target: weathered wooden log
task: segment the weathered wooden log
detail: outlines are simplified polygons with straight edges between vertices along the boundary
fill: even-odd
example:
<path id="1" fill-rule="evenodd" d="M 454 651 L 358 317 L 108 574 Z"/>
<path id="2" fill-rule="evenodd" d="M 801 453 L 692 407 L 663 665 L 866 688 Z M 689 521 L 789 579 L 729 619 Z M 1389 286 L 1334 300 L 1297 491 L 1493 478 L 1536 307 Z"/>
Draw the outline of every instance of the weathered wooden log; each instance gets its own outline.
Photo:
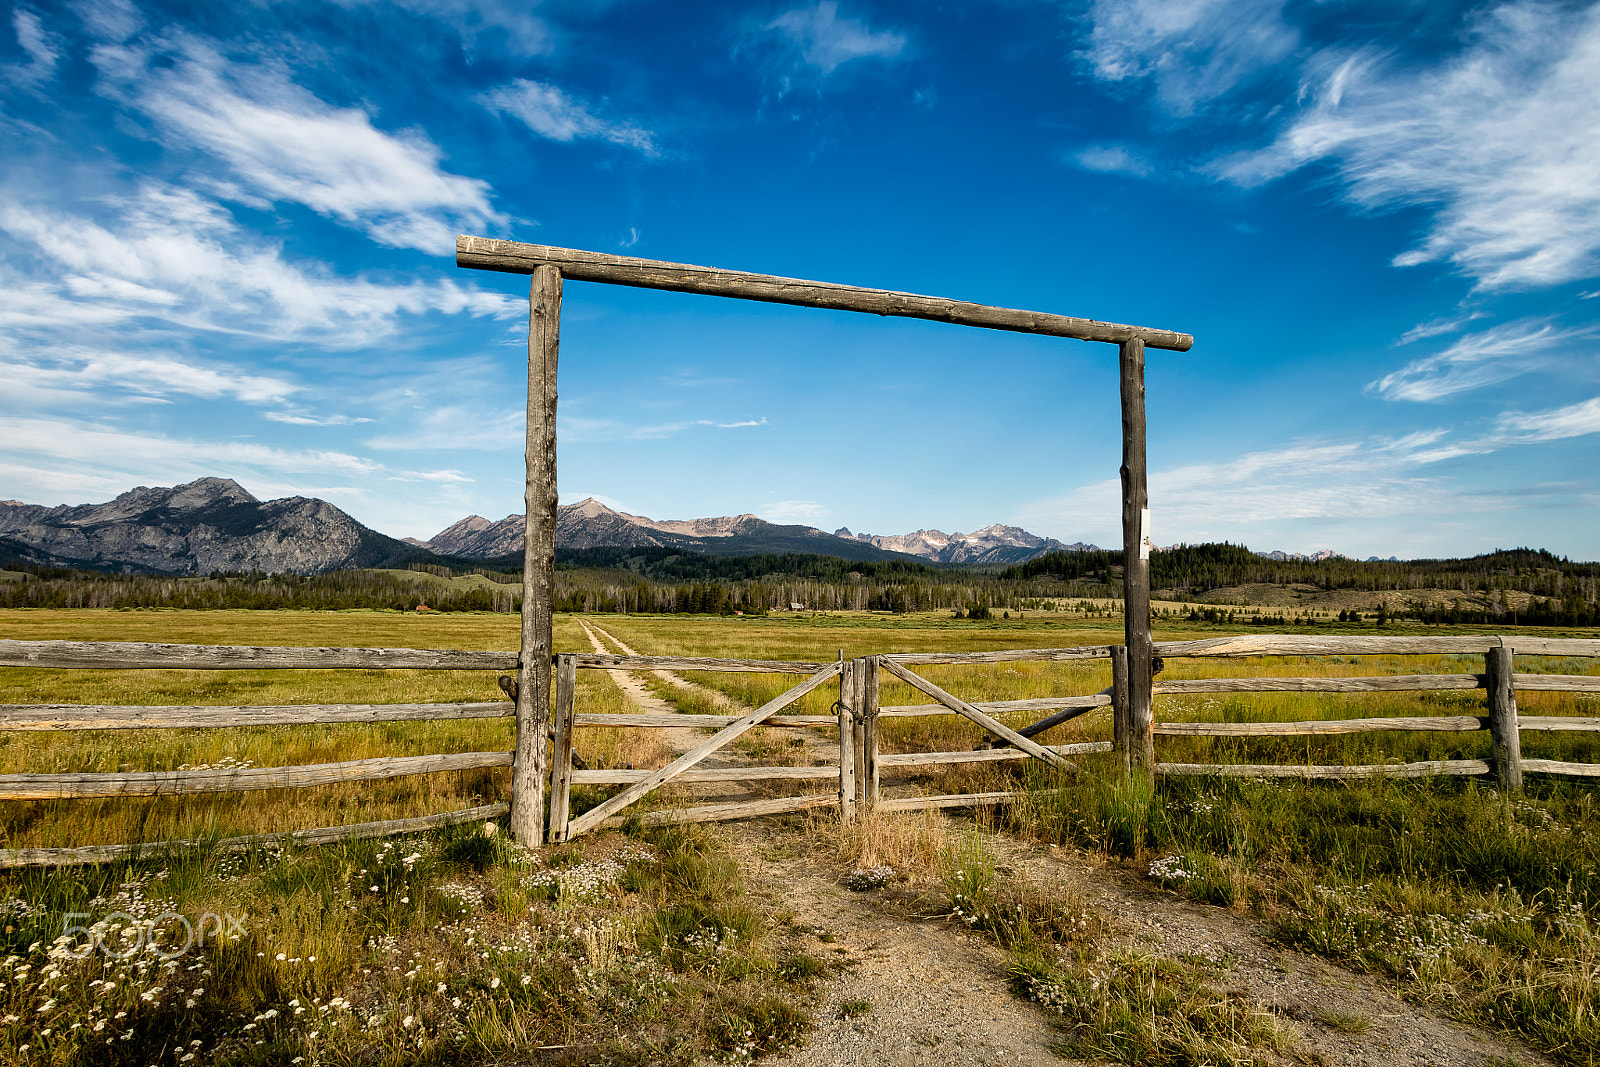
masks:
<path id="1" fill-rule="evenodd" d="M 551 786 L 547 832 L 548 841 L 553 844 L 563 842 L 569 818 L 570 797 L 574 771 L 572 721 L 574 710 L 576 671 L 572 656 L 557 656 L 555 706 L 552 717 Z"/>
<path id="2" fill-rule="evenodd" d="M 895 768 L 1021 760 L 1033 758 L 1028 754 L 1014 748 L 967 751 L 886 754 L 879 756 L 879 765 L 883 768 Z M 1043 746 L 1048 750 L 1063 756 L 1110 752 L 1113 747 L 1112 742 L 1083 742 L 1063 745 Z"/>
<path id="3" fill-rule="evenodd" d="M 508 716 L 514 707 L 508 702 L 474 703 L 343 705 L 237 706 L 148 706 L 47 704 L 37 705 L 0 705 L 0 729 L 24 731 L 207 728 L 476 719 Z"/>
<path id="4" fill-rule="evenodd" d="M 1152 347 L 1186 352 L 1194 342 L 1188 334 L 1038 312 L 995 307 L 950 299 L 577 250 L 462 235 L 457 238 L 458 267 L 527 274 L 545 264 L 556 266 L 569 279 L 899 317 L 917 318 L 992 329 L 1114 343 L 1137 337 Z"/>
<path id="5" fill-rule="evenodd" d="M 709 728 L 722 728 L 738 720 L 739 716 L 725 715 L 678 714 L 586 713 L 580 711 L 574 715 L 574 725 L 578 727 Z M 807 715 L 773 715 L 759 724 L 763 727 L 830 727 L 838 724 L 835 716 Z"/>
<path id="6" fill-rule="evenodd" d="M 1215 736 L 1219 737 L 1276 736 L 1307 736 L 1338 735 L 1382 731 L 1445 732 L 1465 732 L 1488 729 L 1488 718 L 1469 716 L 1433 717 L 1432 716 L 1276 722 L 1217 723 L 1197 722 L 1157 722 L 1154 727 L 1154 733 L 1165 736 Z"/>
<path id="7" fill-rule="evenodd" d="M 1134 756 L 1132 750 L 1131 722 L 1129 709 L 1128 658 L 1126 646 L 1114 646 L 1111 650 L 1112 684 L 1111 689 L 1114 750 L 1119 753 L 1123 774 L 1132 774 L 1134 767 Z"/>
<path id="8" fill-rule="evenodd" d="M 1110 688 L 1096 695 L 973 702 L 973 706 L 991 715 L 1007 714 L 1020 711 L 1039 711 L 1059 709 L 1081 713 L 1111 704 Z M 879 709 L 880 716 L 899 717 L 950 715 L 955 713 L 942 704 L 884 706 Z M 1024 736 L 1034 736 L 1028 732 Z"/>
<path id="9" fill-rule="evenodd" d="M 641 656 L 600 653 L 577 653 L 573 656 L 579 669 L 627 670 L 632 671 L 652 670 L 784 673 L 810 675 L 826 668 L 828 663 L 664 656 Z"/>
<path id="10" fill-rule="evenodd" d="M 835 779 L 839 776 L 839 768 L 830 765 L 817 767 L 748 766 L 714 767 L 697 767 L 674 777 L 675 783 L 689 783 Z M 571 780 L 574 785 L 599 784 L 632 784 L 644 781 L 654 772 L 650 770 L 624 769 L 591 769 L 572 772 Z"/>
<path id="11" fill-rule="evenodd" d="M 992 734 L 1007 741 L 1012 745 L 1052 766 L 1068 770 L 1076 769 L 1070 762 L 1017 733 L 1006 725 L 990 717 L 964 701 L 886 657 L 880 657 L 880 667 L 961 714 Z"/>
<path id="12" fill-rule="evenodd" d="M 667 767 L 650 773 L 646 778 L 573 820 L 569 825 L 568 838 L 576 837 L 596 827 L 612 815 L 682 774 L 774 713 L 840 673 L 840 664 L 829 664 L 826 668 L 760 707 L 743 716 L 674 761 Z"/>
<path id="13" fill-rule="evenodd" d="M 1483 676 L 1471 674 L 1454 675 L 1409 675 L 1358 677 L 1293 677 L 1217 678 L 1161 681 L 1155 684 L 1155 693 L 1163 695 L 1176 695 L 1200 693 L 1264 692 L 1325 692 L 1338 693 L 1463 690 L 1483 688 Z"/>
<path id="14" fill-rule="evenodd" d="M 857 684 L 861 702 L 860 715 L 863 726 L 861 737 L 862 745 L 862 775 L 861 786 L 867 811 L 875 810 L 880 793 L 879 690 L 880 665 L 877 657 L 868 656 L 857 661 L 860 665 Z"/>
<path id="15" fill-rule="evenodd" d="M 1112 690 L 1108 688 L 1100 693 L 1084 697 L 1066 698 L 1072 702 L 1062 706 L 1062 710 L 1026 726 L 1019 728 L 1017 732 L 1023 736 L 1031 738 L 1083 715 L 1100 707 L 1109 706 L 1112 702 Z M 990 706 L 976 705 L 986 711 L 991 710 Z M 1019 702 L 993 702 L 997 703 L 1021 703 Z"/>
<path id="16" fill-rule="evenodd" d="M 645 826 L 654 826 L 717 821 L 726 821 L 792 812 L 836 804 L 838 800 L 837 794 L 829 793 L 803 796 L 711 805 L 682 809 L 669 809 L 646 812 L 641 815 L 640 822 Z M 628 820 L 624 815 L 606 819 L 602 827 L 618 827 L 626 824 Z"/>
<path id="17" fill-rule="evenodd" d="M 879 801 L 879 811 L 904 811 L 961 807 L 977 807 L 1010 803 L 1028 795 L 1026 792 L 1015 791 L 954 795 L 945 795 L 884 799 Z"/>
<path id="18" fill-rule="evenodd" d="M 1483 654 L 1493 647 L 1513 646 L 1520 655 L 1600 656 L 1600 640 L 1505 637 L 1493 635 L 1454 636 L 1382 636 L 1248 634 L 1189 641 L 1156 643 L 1155 653 L 1163 657 L 1235 657 L 1301 655 L 1402 655 Z"/>
<path id="19" fill-rule="evenodd" d="M 1600 777 L 1600 764 L 1566 762 L 1562 761 L 1524 758 L 1520 763 L 1524 772 L 1555 774 L 1582 777 Z"/>
<path id="20" fill-rule="evenodd" d="M 507 651 L 435 650 L 376 648 L 216 646 L 125 642 L 31 641 L 0 639 L 0 666 L 85 669 L 177 669 L 200 670 L 341 669 L 503 670 L 517 668 L 519 654 Z"/>
<path id="21" fill-rule="evenodd" d="M 298 788 L 348 782 L 384 780 L 419 774 L 510 766 L 513 760 L 508 752 L 474 752 L 454 754 L 380 758 L 301 766 L 149 772 L 34 774 L 0 774 L 0 801 L 22 801 L 168 795 Z"/>
<path id="22" fill-rule="evenodd" d="M 1146 464 L 1145 345 L 1139 338 L 1130 338 L 1120 344 L 1119 356 L 1122 441 L 1122 464 L 1120 470 L 1122 497 L 1124 623 L 1127 653 L 1126 704 L 1128 749 L 1134 771 L 1153 781 L 1154 748 L 1152 732 L 1154 659 L 1149 584 L 1151 533 Z"/>
<path id="23" fill-rule="evenodd" d="M 1501 788 L 1513 792 L 1520 792 L 1523 786 L 1516 696 L 1513 687 L 1513 652 L 1510 647 L 1491 648 L 1485 655 L 1485 686 L 1487 693 L 1488 720 L 1493 752 L 1492 775 Z"/>
<path id="24" fill-rule="evenodd" d="M 962 653 L 956 652 L 902 653 L 882 655 L 881 659 L 905 665 L 959 664 L 982 664 L 1012 662 L 1045 661 L 1053 662 L 1109 658 L 1109 646 L 1097 645 L 1077 647 L 1044 649 L 1017 649 Z"/>
<path id="25" fill-rule="evenodd" d="M 857 795 L 856 757 L 854 722 L 854 710 L 851 704 L 851 678 L 855 667 L 844 664 L 842 648 L 839 653 L 841 669 L 840 678 L 839 697 L 835 705 L 837 712 L 837 726 L 839 737 L 838 759 L 840 816 L 843 823 L 849 825 L 856 818 L 858 802 Z"/>
<path id="26" fill-rule="evenodd" d="M 1481 760 L 1451 760 L 1447 761 L 1428 761 L 1400 764 L 1328 766 L 1274 765 L 1225 765 L 1161 763 L 1156 765 L 1156 773 L 1168 775 L 1208 775 L 1236 777 L 1327 779 L 1406 778 L 1440 775 L 1484 775 L 1489 773 L 1489 763 Z"/>
<path id="27" fill-rule="evenodd" d="M 510 832 L 517 843 L 530 848 L 544 843 L 547 736 L 549 727 L 553 618 L 554 560 L 558 501 L 556 430 L 560 318 L 563 291 L 561 271 L 548 265 L 530 271 L 525 451 L 525 523 L 515 755 L 511 793 Z"/>
<path id="28" fill-rule="evenodd" d="M 1569 675 L 1525 674 L 1513 674 L 1513 688 L 1518 690 L 1533 691 L 1600 693 L 1600 676 Z M 1516 652 L 1521 653 L 1520 639 Z"/>
<path id="29" fill-rule="evenodd" d="M 1518 723 L 1520 731 L 1557 732 L 1569 731 L 1578 732 L 1600 732 L 1600 718 L 1571 716 L 1524 716 L 1519 714 Z"/>
<path id="30" fill-rule="evenodd" d="M 125 845 L 88 846 L 73 848 L 0 849 L 0 868 L 80 866 L 120 861 L 141 856 L 160 856 L 195 848 L 208 848 L 216 852 L 235 853 L 273 846 L 325 844 L 343 840 L 367 839 L 421 832 L 446 826 L 495 818 L 509 812 L 510 804 L 501 802 L 436 815 L 342 826 L 240 836 L 209 841 L 192 839 Z"/>

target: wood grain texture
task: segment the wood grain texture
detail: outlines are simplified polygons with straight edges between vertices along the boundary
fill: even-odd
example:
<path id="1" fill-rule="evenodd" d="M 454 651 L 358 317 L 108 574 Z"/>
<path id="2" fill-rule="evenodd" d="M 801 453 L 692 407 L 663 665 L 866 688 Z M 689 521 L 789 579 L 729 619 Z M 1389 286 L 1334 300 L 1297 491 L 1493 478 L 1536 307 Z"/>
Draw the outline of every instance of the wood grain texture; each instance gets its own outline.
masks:
<path id="1" fill-rule="evenodd" d="M 728 715 L 621 713 L 591 713 L 579 712 L 574 715 L 574 726 L 580 727 L 711 728 L 722 728 L 736 721 L 740 717 Z M 835 716 L 803 715 L 774 715 L 760 723 L 764 727 L 830 727 L 838 724 Z"/>
<path id="2" fill-rule="evenodd" d="M 786 673 L 811 675 L 827 667 L 826 663 L 683 657 L 671 656 L 632 656 L 601 653 L 577 653 L 573 656 L 579 669 L 627 670 L 633 671 L 650 670 Z"/>
<path id="3" fill-rule="evenodd" d="M 506 670 L 518 667 L 518 653 L 505 651 L 441 650 L 378 648 L 217 646 L 123 642 L 33 641 L 0 639 L 0 666 L 85 669 L 181 669 L 200 670 L 351 669 Z"/>
<path id="4" fill-rule="evenodd" d="M 502 802 L 429 816 L 341 826 L 223 838 L 215 841 L 181 840 L 145 844 L 0 850 L 0 868 L 79 866 L 115 862 L 140 856 L 160 856 L 195 848 L 205 848 L 213 852 L 234 853 L 274 846 L 325 844 L 343 840 L 367 839 L 422 832 L 447 826 L 495 818 L 509 813 L 510 804 Z"/>
<path id="5" fill-rule="evenodd" d="M 807 767 L 751 766 L 719 767 L 697 767 L 674 777 L 673 782 L 685 783 L 839 779 L 839 768 L 832 766 Z M 571 780 L 573 784 L 632 784 L 644 781 L 654 772 L 650 770 L 606 769 L 591 769 L 582 771 L 573 770 Z"/>
<path id="6" fill-rule="evenodd" d="M 1529 674 L 1513 674 L 1513 688 L 1518 690 L 1533 691 L 1600 693 L 1600 676 Z"/>
<path id="7" fill-rule="evenodd" d="M 905 811 L 959 807 L 976 807 L 1010 803 L 1028 795 L 1026 792 L 1015 791 L 952 795 L 941 795 L 887 799 L 879 801 L 879 809 L 885 811 Z"/>
<path id="8" fill-rule="evenodd" d="M 1489 649 L 1485 656 L 1485 686 L 1487 693 L 1488 721 L 1492 742 L 1493 757 L 1491 771 L 1500 788 L 1519 793 L 1523 787 L 1517 703 L 1513 683 L 1513 651 L 1506 646 Z"/>
<path id="9" fill-rule="evenodd" d="M 1134 767 L 1134 757 L 1132 751 L 1129 711 L 1128 658 L 1126 646 L 1115 646 L 1111 649 L 1113 741 L 1114 750 L 1119 753 L 1123 774 L 1131 774 Z"/>
<path id="10" fill-rule="evenodd" d="M 1156 764 L 1156 773 L 1170 775 L 1208 775 L 1238 777 L 1329 779 L 1400 778 L 1425 777 L 1439 775 L 1485 775 L 1489 773 L 1489 763 L 1481 760 L 1454 760 L 1450 761 L 1429 761 L 1399 764 L 1333 766 L 1261 765 Z"/>
<path id="11" fill-rule="evenodd" d="M 1189 641 L 1156 643 L 1155 653 L 1163 657 L 1227 657 L 1301 655 L 1397 655 L 1482 654 L 1494 647 L 1512 647 L 1517 654 L 1600 657 L 1600 640 L 1529 638 L 1518 635 L 1506 637 L 1491 635 L 1459 636 L 1376 636 L 1251 634 Z"/>
<path id="12" fill-rule="evenodd" d="M 1221 678 L 1157 681 L 1154 686 L 1156 694 L 1171 695 L 1203 693 L 1267 692 L 1319 692 L 1342 693 L 1416 691 L 1467 690 L 1483 688 L 1483 676 L 1462 674 L 1458 675 L 1404 675 L 1367 677 Z"/>
<path id="13" fill-rule="evenodd" d="M 1487 729 L 1488 718 L 1469 716 L 1433 717 L 1406 717 L 1278 722 L 1219 723 L 1157 722 L 1154 728 L 1154 733 L 1165 736 L 1311 736 L 1348 734 L 1383 731 L 1440 732 L 1466 732 Z"/>
<path id="14" fill-rule="evenodd" d="M 454 754 L 380 758 L 301 766 L 182 771 L 55 774 L 0 774 L 0 801 L 25 801 L 189 794 L 306 787 L 346 782 L 383 780 L 419 774 L 510 766 L 513 758 L 506 752 L 475 752 Z"/>
<path id="15" fill-rule="evenodd" d="M 857 812 L 857 784 L 854 727 L 854 714 L 849 701 L 849 678 L 855 667 L 843 664 L 843 650 L 839 654 L 841 665 L 839 697 L 835 705 L 837 713 L 838 746 L 839 796 L 841 822 L 848 825 L 855 820 Z"/>
<path id="16" fill-rule="evenodd" d="M 1600 718 L 1571 716 L 1518 716 L 1518 726 L 1521 731 L 1552 732 L 1572 731 L 1577 732 L 1600 732 Z"/>
<path id="17" fill-rule="evenodd" d="M 1073 710 L 1084 712 L 1110 705 L 1112 692 L 1108 689 L 1101 693 L 1085 696 L 1022 699 L 1014 700 L 973 702 L 973 706 L 989 714 L 1006 714 L 1020 711 Z M 880 716 L 903 717 L 955 714 L 941 703 L 920 705 L 884 706 L 879 709 Z"/>
<path id="18" fill-rule="evenodd" d="M 575 819 L 569 824 L 568 839 L 573 838 L 599 826 L 605 820 L 649 793 L 682 774 L 768 717 L 840 673 L 840 664 L 829 664 L 826 668 L 760 707 L 741 717 L 664 768 L 650 772 L 649 776 Z"/>
<path id="19" fill-rule="evenodd" d="M 1525 758 L 1521 762 L 1522 769 L 1526 772 L 1553 774 L 1582 777 L 1600 777 L 1600 764 L 1578 763 L 1550 760 Z"/>
<path id="20" fill-rule="evenodd" d="M 875 810 L 880 794 L 879 688 L 881 667 L 877 657 L 868 656 L 859 660 L 860 668 L 857 684 L 861 707 L 862 729 L 862 776 L 861 784 L 867 811 Z"/>
<path id="21" fill-rule="evenodd" d="M 992 734 L 1007 741 L 1015 747 L 1054 767 L 1070 770 L 1076 769 L 1070 762 L 1017 733 L 1006 725 L 992 718 L 931 682 L 915 674 L 887 657 L 880 657 L 881 667 L 902 680 L 961 714 Z"/>
<path id="22" fill-rule="evenodd" d="M 881 768 L 897 768 L 1020 760 L 1033 758 L 1028 754 L 1012 748 L 1000 749 L 984 749 L 972 751 L 886 754 L 880 756 L 878 761 Z M 1098 753 L 1112 751 L 1113 742 L 1081 742 L 1066 745 L 1045 746 L 1048 750 L 1063 756 Z"/>
<path id="23" fill-rule="evenodd" d="M 563 842 L 569 818 L 571 789 L 574 771 L 572 718 L 574 713 L 576 669 L 571 656 L 557 656 L 555 705 L 552 716 L 551 779 L 547 836 L 550 844 Z"/>
<path id="24" fill-rule="evenodd" d="M 556 431 L 559 342 L 563 282 L 559 269 L 543 265 L 531 271 L 526 376 L 525 495 L 524 550 L 515 749 L 509 827 L 515 841 L 527 848 L 544 844 L 547 735 L 550 706 L 553 641 L 554 560 L 558 502 Z"/>
<path id="25" fill-rule="evenodd" d="M 132 706 L 51 704 L 37 705 L 0 705 L 0 729 L 21 731 L 201 728 L 451 720 L 504 717 L 512 713 L 512 703 L 503 702 L 432 704 L 241 706 Z"/>
<path id="26" fill-rule="evenodd" d="M 1122 447 L 1121 481 L 1123 542 L 1123 602 L 1127 656 L 1126 693 L 1126 747 L 1134 770 L 1150 778 L 1155 760 L 1153 737 L 1153 642 L 1150 605 L 1149 552 L 1144 541 L 1148 502 L 1146 459 L 1145 344 L 1138 337 L 1121 342 L 1119 353 Z"/>
<path id="27" fill-rule="evenodd" d="M 904 665 L 954 664 L 978 664 L 1035 661 L 1066 661 L 1109 658 L 1109 646 L 1096 645 L 1066 648 L 1001 650 L 981 652 L 940 652 L 884 654 L 880 659 Z"/>
<path id="28" fill-rule="evenodd" d="M 1194 342 L 1189 334 L 1045 313 L 995 307 L 950 299 L 570 249 L 461 235 L 456 240 L 458 267 L 527 274 L 544 264 L 554 265 L 569 279 L 899 317 L 918 318 L 976 327 L 1114 343 L 1137 337 L 1151 347 L 1186 352 Z"/>
<path id="29" fill-rule="evenodd" d="M 643 813 L 640 820 L 643 826 L 655 826 L 716 821 L 726 821 L 792 812 L 836 804 L 838 799 L 835 793 L 711 805 L 682 809 L 667 809 Z M 608 828 L 623 826 L 628 820 L 623 815 L 606 819 L 602 826 Z"/>

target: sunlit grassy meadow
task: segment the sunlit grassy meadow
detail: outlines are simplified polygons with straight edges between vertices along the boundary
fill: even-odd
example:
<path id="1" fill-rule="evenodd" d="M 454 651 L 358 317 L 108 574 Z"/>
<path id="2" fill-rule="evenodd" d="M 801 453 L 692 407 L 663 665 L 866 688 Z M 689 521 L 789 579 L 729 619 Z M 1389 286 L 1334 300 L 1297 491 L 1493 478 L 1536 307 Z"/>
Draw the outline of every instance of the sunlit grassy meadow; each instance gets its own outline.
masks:
<path id="1" fill-rule="evenodd" d="M 201 847 L 86 870 L 0 873 L 6 959 L 0 978 L 0 1061 L 34 1063 L 460 1062 L 539 1053 L 560 1062 L 687 1062 L 702 1055 L 744 1060 L 803 1041 L 805 988 L 821 967 L 795 947 L 768 905 L 752 906 L 713 831 L 599 836 L 534 855 L 472 826 L 412 838 L 230 856 Z M 946 793 L 1032 787 L 1030 799 L 994 817 L 1017 833 L 1097 851 L 1200 901 L 1259 912 L 1288 943 L 1387 975 L 1409 993 L 1469 1019 L 1515 1031 L 1563 1063 L 1595 1064 L 1600 823 L 1593 785 L 1530 775 L 1526 798 L 1509 801 L 1477 781 L 1311 783 L 1162 779 L 1153 793 L 1121 779 L 1113 757 L 1085 757 L 1080 774 L 1059 781 L 1022 762 L 885 777 L 886 790 Z M 509 770 L 481 770 L 303 790 L 0 805 L 1 846 L 14 848 L 216 837 L 432 814 L 505 799 Z M 0 773 L 179 769 L 234 762 L 265 766 L 511 748 L 510 719 L 364 725 L 0 734 Z M 863 614 L 756 618 L 591 616 L 641 653 L 825 661 L 874 653 L 1072 646 L 1120 642 L 1120 619 L 1058 614 L 992 622 Z M 516 648 L 517 619 L 500 613 L 0 611 L 0 635 L 7 638 L 498 649 Z M 499 700 L 494 673 L 401 671 L 82 671 L 0 669 L 0 703 L 265 705 Z M 1228 739 L 1157 737 L 1157 758 L 1169 762 L 1356 763 L 1486 757 L 1487 733 Z M 1158 697 L 1157 720 L 1256 721 L 1482 713 L 1479 692 L 1282 694 Z M 1079 1050 L 1113 1021 L 1148 1014 L 1140 980 L 1089 989 L 1076 971 L 1050 973 L 1047 960 L 1083 960 L 1081 927 L 1060 927 L 1064 954 L 1006 933 L 1023 995 L 1082 998 L 1049 1005 L 1080 1021 Z M 1110 684 L 1107 660 L 918 666 L 918 672 L 971 702 L 1089 694 Z M 1480 656 L 1169 660 L 1162 679 L 1268 674 L 1306 676 L 1481 672 Z M 592 767 L 660 767 L 671 753 L 649 729 L 582 728 L 574 745 Z M 884 752 L 972 749 L 982 732 L 953 714 L 882 720 Z M 797 675 L 685 672 L 682 676 L 752 707 L 794 685 Z M 752 730 L 734 752 L 749 762 L 789 764 L 802 758 L 802 735 L 826 744 L 834 731 Z M 217 936 L 168 962 L 177 915 L 250 915 L 235 940 Z M 109 946 L 144 945 L 124 961 L 98 951 L 79 961 L 56 939 L 69 912 L 106 919 L 101 933 Z M 1526 733 L 1524 756 L 1599 762 L 1594 734 Z M 1151 978 L 1173 1021 L 1204 1007 L 1205 984 L 1188 973 Z M 578 711 L 633 710 L 607 671 L 579 671 Z M 1521 692 L 1524 714 L 1600 716 L 1591 695 Z M 1099 709 L 1041 737 L 1051 744 L 1110 737 L 1109 713 Z M 705 694 L 641 674 L 646 686 L 687 713 L 722 712 Z M 1518 672 L 1600 673 L 1595 660 L 1518 657 Z M 1221 627 L 1176 622 L 1158 628 L 1158 640 L 1216 636 Z M 882 678 L 882 705 L 930 703 L 894 678 Z M 558 651 L 591 648 L 573 616 L 556 625 Z M 838 691 L 824 685 L 793 710 L 827 715 Z M 866 859 L 886 822 L 849 847 Z M 1145 1037 L 1101 1053 L 1146 1055 Z M 610 790 L 575 790 L 578 811 Z M 1238 1031 L 1246 1046 L 1278 1039 Z"/>

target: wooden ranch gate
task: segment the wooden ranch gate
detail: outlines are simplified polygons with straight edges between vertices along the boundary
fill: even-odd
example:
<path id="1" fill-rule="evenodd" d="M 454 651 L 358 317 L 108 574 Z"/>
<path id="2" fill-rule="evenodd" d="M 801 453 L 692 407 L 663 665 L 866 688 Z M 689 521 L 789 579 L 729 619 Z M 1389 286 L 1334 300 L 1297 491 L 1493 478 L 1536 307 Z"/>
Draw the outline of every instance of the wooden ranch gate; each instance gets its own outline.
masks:
<path id="1" fill-rule="evenodd" d="M 516 703 L 517 744 L 513 769 L 511 828 L 517 840 L 530 844 L 544 840 L 546 747 L 552 654 L 553 578 L 557 504 L 556 451 L 557 368 L 563 283 L 568 279 L 952 323 L 959 325 L 1118 344 L 1123 437 L 1122 470 L 1126 624 L 1125 638 L 1129 659 L 1128 701 L 1134 718 L 1149 719 L 1153 655 L 1150 628 L 1148 565 L 1150 546 L 1145 454 L 1144 348 L 1188 351 L 1194 342 L 1188 334 L 918 295 L 462 235 L 457 238 L 458 267 L 530 275 L 522 652 Z M 657 786 L 641 780 L 624 793 L 642 796 Z"/>

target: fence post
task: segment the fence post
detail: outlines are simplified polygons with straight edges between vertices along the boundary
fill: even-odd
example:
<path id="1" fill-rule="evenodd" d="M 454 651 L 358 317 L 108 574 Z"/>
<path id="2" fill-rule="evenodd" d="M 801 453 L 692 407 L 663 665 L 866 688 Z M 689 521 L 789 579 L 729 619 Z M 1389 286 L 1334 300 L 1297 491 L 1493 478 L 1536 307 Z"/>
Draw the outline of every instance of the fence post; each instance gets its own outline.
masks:
<path id="1" fill-rule="evenodd" d="M 857 661 L 844 662 L 842 649 L 839 654 L 841 668 L 839 679 L 839 699 L 837 703 L 839 732 L 840 814 L 842 823 L 849 824 L 855 820 L 857 799 L 854 711 L 852 690 Z"/>
<path id="2" fill-rule="evenodd" d="M 548 841 L 553 844 L 565 840 L 570 807 L 573 738 L 572 733 L 575 697 L 576 661 L 570 654 L 557 657 L 552 758 L 551 791 L 549 810 Z"/>
<path id="3" fill-rule="evenodd" d="M 560 268 L 541 264 L 532 274 L 529 296 L 528 383 L 525 464 L 525 522 L 519 682 L 516 709 L 516 738 L 512 777 L 510 827 L 514 840 L 526 847 L 536 847 L 544 841 L 546 759 L 553 641 L 553 568 L 557 505 L 556 464 L 556 387 L 562 283 Z"/>
<path id="4" fill-rule="evenodd" d="M 1502 646 L 1489 649 L 1485 656 L 1488 715 L 1493 748 L 1493 776 L 1502 789 L 1520 793 L 1523 786 L 1518 713 L 1513 683 L 1514 653 L 1512 648 Z"/>
<path id="5" fill-rule="evenodd" d="M 878 731 L 879 707 L 879 656 L 869 656 L 860 660 L 862 668 L 859 674 L 858 687 L 861 711 L 864 724 L 863 734 L 864 746 L 863 762 L 864 774 L 863 790 L 868 811 L 874 810 L 879 794 L 879 754 Z"/>
<path id="6" fill-rule="evenodd" d="M 1118 755 L 1125 774 L 1131 774 L 1133 767 L 1129 725 L 1128 676 L 1128 656 L 1126 646 L 1114 645 L 1110 647 L 1112 674 L 1112 708 L 1114 737 L 1113 748 Z"/>
<path id="7" fill-rule="evenodd" d="M 1122 520 L 1124 540 L 1124 591 L 1125 641 L 1128 658 L 1127 694 L 1130 752 L 1134 765 L 1143 764 L 1146 776 L 1153 776 L 1153 640 L 1151 630 L 1149 575 L 1150 535 L 1146 458 L 1145 347 L 1143 339 L 1135 338 L 1121 343 L 1119 350 L 1123 461 L 1120 471 L 1122 490 Z"/>

